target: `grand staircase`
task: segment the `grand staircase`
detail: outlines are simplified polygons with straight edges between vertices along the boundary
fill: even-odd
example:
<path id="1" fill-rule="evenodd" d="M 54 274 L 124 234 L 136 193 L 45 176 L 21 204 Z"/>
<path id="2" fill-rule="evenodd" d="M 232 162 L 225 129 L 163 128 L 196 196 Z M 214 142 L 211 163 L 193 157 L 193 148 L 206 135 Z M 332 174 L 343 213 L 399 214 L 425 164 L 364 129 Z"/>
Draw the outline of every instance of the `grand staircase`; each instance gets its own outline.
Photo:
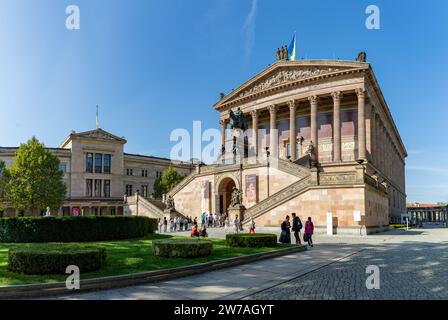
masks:
<path id="1" fill-rule="evenodd" d="M 251 217 L 256 218 L 268 212 L 276 207 L 301 194 L 308 190 L 311 181 L 310 166 L 308 166 L 309 158 L 305 158 L 300 161 L 293 162 L 282 159 L 275 159 L 270 161 L 269 165 L 271 167 L 292 175 L 298 178 L 297 181 L 279 191 L 246 210 L 243 223 L 247 223 Z M 235 169 L 239 169 L 239 165 L 222 165 L 223 164 L 216 163 L 216 164 L 200 167 L 200 174 L 215 174 L 222 170 L 229 170 L 233 166 L 235 166 Z M 196 170 L 186 177 L 175 187 L 169 192 L 169 195 L 173 196 L 179 192 L 199 175 Z M 256 164 L 260 166 L 267 165 L 267 163 L 257 159 Z M 153 208 L 158 206 L 154 203 L 151 203 L 147 201 Z M 243 164 L 243 168 L 249 164 L 245 162 Z M 159 208 L 159 212 L 163 214 L 163 210 Z"/>
<path id="2" fill-rule="evenodd" d="M 256 218 L 266 213 L 289 200 L 307 191 L 310 185 L 311 178 L 310 173 L 310 169 L 304 166 L 288 161 L 282 159 L 278 159 L 277 168 L 282 171 L 298 177 L 299 180 L 284 188 L 253 206 L 245 211 L 243 223 L 249 222 L 250 218 Z"/>
<path id="3" fill-rule="evenodd" d="M 152 218 L 163 219 L 166 215 L 165 211 L 166 207 L 165 203 L 161 200 L 145 198 L 139 195 L 135 195 L 133 196 L 129 196 L 126 198 L 125 205 L 129 208 L 131 215 L 147 216 Z M 177 216 L 184 216 L 175 210 L 170 212 L 170 215 Z"/>

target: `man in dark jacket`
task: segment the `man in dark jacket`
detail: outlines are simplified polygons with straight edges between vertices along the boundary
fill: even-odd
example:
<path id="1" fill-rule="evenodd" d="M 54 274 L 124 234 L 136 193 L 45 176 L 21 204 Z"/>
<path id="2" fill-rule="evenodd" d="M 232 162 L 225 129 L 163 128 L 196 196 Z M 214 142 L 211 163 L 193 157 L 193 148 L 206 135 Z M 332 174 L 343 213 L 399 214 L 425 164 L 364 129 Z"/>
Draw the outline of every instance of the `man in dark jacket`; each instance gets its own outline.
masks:
<path id="1" fill-rule="evenodd" d="M 293 217 L 292 226 L 292 231 L 294 232 L 294 236 L 296 240 L 296 244 L 301 244 L 301 241 L 299 233 L 303 226 L 301 221 L 299 217 L 295 214 L 297 213 L 292 213 L 292 219 Z"/>

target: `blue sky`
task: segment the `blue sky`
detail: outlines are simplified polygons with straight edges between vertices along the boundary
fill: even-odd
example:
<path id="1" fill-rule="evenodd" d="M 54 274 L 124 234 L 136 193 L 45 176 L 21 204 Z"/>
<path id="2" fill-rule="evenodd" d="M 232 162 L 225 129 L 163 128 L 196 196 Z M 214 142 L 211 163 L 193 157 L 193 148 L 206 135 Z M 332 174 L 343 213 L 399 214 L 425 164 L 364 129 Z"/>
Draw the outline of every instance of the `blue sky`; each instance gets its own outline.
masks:
<path id="1" fill-rule="evenodd" d="M 408 201 L 431 202 L 448 200 L 447 99 L 448 51 L 446 13 L 448 9 L 448 1 L 354 0 L 337 1 L 205 0 L 184 1 L 118 0 L 0 0 L 0 146 L 15 146 L 35 135 L 48 146 L 57 146 L 72 130 L 81 131 L 95 128 L 95 105 L 99 103 L 101 128 L 127 138 L 126 152 L 168 156 L 173 143 L 168 142 L 170 133 L 175 128 L 192 129 L 192 120 L 201 120 L 203 128 L 218 127 L 218 115 L 212 107 L 221 92 L 228 92 L 275 61 L 275 49 L 280 45 L 289 43 L 293 32 L 297 31 L 299 57 L 311 59 L 354 59 L 359 51 L 366 51 L 409 153 L 407 161 L 407 185 Z M 73 3 L 81 9 L 81 30 L 68 31 L 65 27 L 65 8 Z M 365 9 L 371 3 L 381 8 L 381 30 L 365 29 Z"/>

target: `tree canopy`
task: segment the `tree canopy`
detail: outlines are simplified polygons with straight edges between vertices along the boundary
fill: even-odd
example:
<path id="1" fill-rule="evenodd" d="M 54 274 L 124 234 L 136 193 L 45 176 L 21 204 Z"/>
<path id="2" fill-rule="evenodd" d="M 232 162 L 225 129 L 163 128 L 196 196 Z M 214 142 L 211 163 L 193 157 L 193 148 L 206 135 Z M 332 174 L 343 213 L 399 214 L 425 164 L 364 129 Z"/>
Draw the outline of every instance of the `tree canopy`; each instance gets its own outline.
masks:
<path id="1" fill-rule="evenodd" d="M 154 193 L 155 197 L 160 198 L 161 198 L 163 194 L 165 194 L 173 188 L 181 181 L 186 177 L 177 172 L 174 168 L 170 166 L 164 171 L 160 177 L 156 178 L 155 182 L 154 183 Z"/>
<path id="2" fill-rule="evenodd" d="M 28 211 L 35 213 L 49 207 L 54 210 L 58 209 L 62 204 L 66 195 L 66 187 L 63 181 L 63 177 L 64 173 L 60 170 L 60 162 L 58 158 L 34 137 L 25 144 L 21 144 L 13 160 L 12 166 L 8 170 L 8 176 L 6 190 L 6 199 L 14 205 L 17 211 Z"/>

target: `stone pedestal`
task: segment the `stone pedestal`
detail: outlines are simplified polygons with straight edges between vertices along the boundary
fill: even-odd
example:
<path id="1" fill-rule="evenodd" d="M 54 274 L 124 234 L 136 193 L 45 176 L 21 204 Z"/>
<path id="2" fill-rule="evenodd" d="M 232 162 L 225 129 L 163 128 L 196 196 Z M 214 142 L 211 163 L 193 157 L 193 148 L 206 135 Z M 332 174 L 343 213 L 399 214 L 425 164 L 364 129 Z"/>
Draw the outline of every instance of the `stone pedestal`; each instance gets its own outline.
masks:
<path id="1" fill-rule="evenodd" d="M 247 156 L 248 150 L 248 144 L 247 139 L 244 135 L 243 130 L 233 129 L 232 136 L 225 140 L 223 154 L 221 155 L 221 159 L 224 164 L 242 163 L 244 158 Z"/>

